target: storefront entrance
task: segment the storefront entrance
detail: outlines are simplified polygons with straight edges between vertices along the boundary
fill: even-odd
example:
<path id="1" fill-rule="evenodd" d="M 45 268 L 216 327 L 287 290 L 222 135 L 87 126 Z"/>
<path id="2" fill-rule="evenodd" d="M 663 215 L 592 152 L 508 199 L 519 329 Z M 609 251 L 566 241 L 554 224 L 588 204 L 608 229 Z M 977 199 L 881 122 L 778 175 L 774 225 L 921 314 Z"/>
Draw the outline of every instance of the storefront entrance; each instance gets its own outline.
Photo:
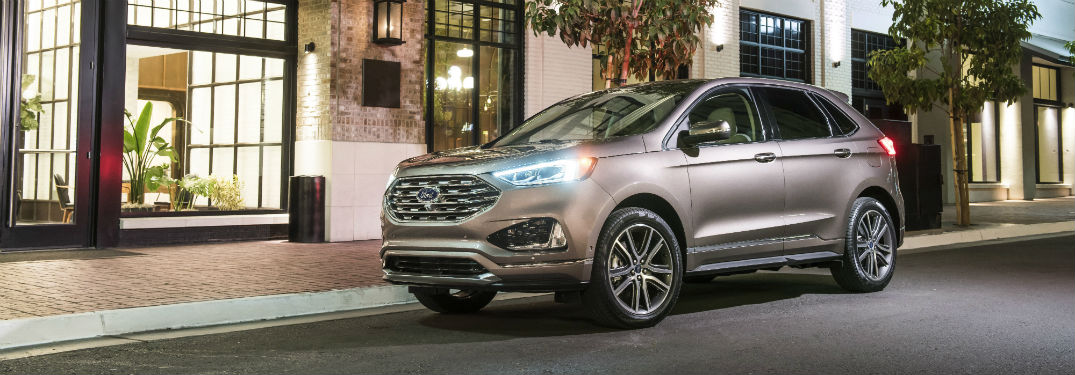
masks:
<path id="1" fill-rule="evenodd" d="M 17 0 L 5 2 L 0 10 L 0 61 L 4 61 L 0 79 L 0 112 L 3 116 L 2 138 L 4 151 L 0 157 L 3 180 L 2 194 L 3 224 L 0 228 L 0 249 L 89 246 L 92 242 L 91 229 L 93 167 L 96 161 L 93 145 L 93 126 L 96 97 L 93 88 L 95 54 L 81 52 L 95 45 L 94 22 L 82 22 L 98 2 L 62 0 Z"/>

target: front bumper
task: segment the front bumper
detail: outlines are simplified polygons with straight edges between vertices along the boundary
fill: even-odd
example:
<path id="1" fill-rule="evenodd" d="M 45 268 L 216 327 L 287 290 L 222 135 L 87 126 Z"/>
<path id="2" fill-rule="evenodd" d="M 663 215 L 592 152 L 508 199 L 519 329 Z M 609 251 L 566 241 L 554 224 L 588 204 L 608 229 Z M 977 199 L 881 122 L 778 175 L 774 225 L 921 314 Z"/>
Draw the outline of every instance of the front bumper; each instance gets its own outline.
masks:
<path id="1" fill-rule="evenodd" d="M 442 287 L 510 291 L 557 291 L 582 289 L 590 279 L 596 235 L 614 204 L 611 196 L 592 180 L 523 188 L 519 188 L 485 176 L 478 176 L 499 189 L 501 194 L 496 203 L 484 212 L 458 223 L 425 222 L 401 222 L 383 211 L 381 216 L 383 241 L 381 255 L 385 280 L 392 283 L 428 287 Z M 513 251 L 498 247 L 486 240 L 491 234 L 514 224 L 541 217 L 555 219 L 560 223 L 567 239 L 567 248 L 557 250 Z M 393 256 L 468 259 L 482 265 L 483 273 L 470 275 L 449 275 L 393 270 L 387 267 L 386 259 Z"/>

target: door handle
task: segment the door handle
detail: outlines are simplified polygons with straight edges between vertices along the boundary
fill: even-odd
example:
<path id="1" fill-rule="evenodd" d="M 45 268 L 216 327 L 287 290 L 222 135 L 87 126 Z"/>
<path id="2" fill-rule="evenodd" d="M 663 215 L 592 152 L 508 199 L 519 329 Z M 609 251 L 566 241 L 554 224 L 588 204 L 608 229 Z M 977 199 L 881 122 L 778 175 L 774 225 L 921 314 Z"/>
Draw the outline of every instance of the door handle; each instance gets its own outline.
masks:
<path id="1" fill-rule="evenodd" d="M 754 154 L 754 158 L 757 162 L 762 163 L 766 163 L 774 161 L 776 159 L 776 155 L 775 154 L 770 152 L 765 152 L 767 153 L 759 153 L 755 155 Z"/>
<path id="2" fill-rule="evenodd" d="M 834 155 L 840 158 L 846 158 L 850 157 L 852 153 L 850 149 L 845 148 L 842 148 L 834 150 Z"/>

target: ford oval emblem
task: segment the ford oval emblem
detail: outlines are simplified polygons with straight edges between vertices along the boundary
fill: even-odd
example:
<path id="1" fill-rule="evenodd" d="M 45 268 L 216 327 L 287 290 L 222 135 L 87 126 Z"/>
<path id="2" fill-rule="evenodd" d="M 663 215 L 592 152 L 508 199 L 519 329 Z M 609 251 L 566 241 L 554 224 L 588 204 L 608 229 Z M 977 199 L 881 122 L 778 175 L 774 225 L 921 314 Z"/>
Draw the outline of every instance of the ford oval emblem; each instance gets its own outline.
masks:
<path id="1" fill-rule="evenodd" d="M 437 201 L 440 195 L 440 190 L 435 187 L 423 187 L 416 193 L 416 197 L 419 202 L 426 203 L 431 203 Z"/>

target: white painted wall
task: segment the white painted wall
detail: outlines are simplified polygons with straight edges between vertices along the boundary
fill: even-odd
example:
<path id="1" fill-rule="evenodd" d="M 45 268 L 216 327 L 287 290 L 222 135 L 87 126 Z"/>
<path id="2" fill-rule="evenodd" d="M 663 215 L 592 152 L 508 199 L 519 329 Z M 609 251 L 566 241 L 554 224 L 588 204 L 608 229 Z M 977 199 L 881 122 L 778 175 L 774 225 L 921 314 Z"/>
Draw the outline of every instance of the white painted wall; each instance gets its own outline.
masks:
<path id="1" fill-rule="evenodd" d="M 850 20 L 850 28 L 879 33 L 887 34 L 892 23 L 893 7 L 883 7 L 879 0 L 849 0 Z"/>
<path id="2" fill-rule="evenodd" d="M 561 100 L 576 95 L 592 91 L 592 54 L 590 48 L 569 48 L 557 37 L 535 36 L 531 30 L 526 31 L 524 73 L 525 77 L 524 96 L 525 106 L 524 117 L 528 117 Z"/>
<path id="3" fill-rule="evenodd" d="M 295 152 L 295 175 L 324 175 L 327 183 L 326 210 L 327 240 L 332 242 L 376 239 L 381 239 L 379 215 L 381 210 L 381 201 L 389 176 L 400 161 L 426 153 L 426 144 L 355 142 L 320 140 L 296 141 Z"/>

